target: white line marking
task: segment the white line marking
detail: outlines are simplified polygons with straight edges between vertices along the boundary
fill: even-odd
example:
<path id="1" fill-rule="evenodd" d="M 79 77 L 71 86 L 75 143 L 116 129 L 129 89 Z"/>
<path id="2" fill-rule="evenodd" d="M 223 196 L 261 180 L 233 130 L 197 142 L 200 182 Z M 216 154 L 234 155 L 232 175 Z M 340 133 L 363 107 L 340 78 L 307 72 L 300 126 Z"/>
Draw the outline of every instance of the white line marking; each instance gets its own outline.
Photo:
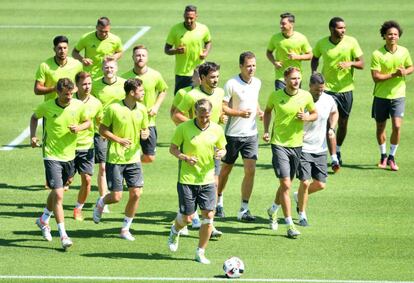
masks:
<path id="1" fill-rule="evenodd" d="M 134 26 L 136 27 L 128 26 L 120 26 L 117 28 L 139 28 L 139 31 L 132 36 L 124 45 L 124 52 L 130 48 L 135 42 L 147 32 L 149 31 L 151 27 L 149 26 Z M 7 145 L 0 148 L 1 151 L 8 151 L 12 150 L 18 145 L 22 143 L 30 134 L 30 127 L 27 127 L 22 133 Z M 84 27 L 93 28 L 95 27 L 83 26 L 1 26 L 0 24 L 0 28 L 56 28 L 69 28 Z"/>
<path id="2" fill-rule="evenodd" d="M 94 29 L 95 27 L 96 26 L 80 25 L 76 25 L 78 26 L 72 25 L 49 25 L 51 26 L 45 25 L 0 25 L 0 29 L 80 29 Z M 111 24 L 111 28 L 116 29 L 132 29 L 143 28 L 147 28 L 147 26 L 112 26 Z"/>
<path id="3" fill-rule="evenodd" d="M 20 280 L 25 279 L 30 280 L 34 280 L 38 279 L 43 280 L 79 280 L 102 281 L 193 281 L 200 281 L 229 282 L 229 279 L 225 278 L 185 278 L 163 277 L 115 277 L 93 276 L 31 276 L 9 275 L 0 275 L 0 279 L 13 279 Z M 320 279 L 258 279 L 238 278 L 236 282 L 298 282 L 321 283 L 414 283 L 414 281 L 392 281 L 370 280 L 350 280 Z"/>

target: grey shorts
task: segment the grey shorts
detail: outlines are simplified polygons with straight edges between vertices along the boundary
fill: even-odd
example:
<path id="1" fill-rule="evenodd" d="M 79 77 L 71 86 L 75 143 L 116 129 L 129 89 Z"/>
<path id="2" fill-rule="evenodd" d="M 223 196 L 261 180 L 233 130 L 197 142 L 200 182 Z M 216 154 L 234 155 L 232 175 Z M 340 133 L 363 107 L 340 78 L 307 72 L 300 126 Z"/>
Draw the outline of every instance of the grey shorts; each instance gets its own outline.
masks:
<path id="1" fill-rule="evenodd" d="M 221 160 L 219 159 L 214 159 L 214 166 L 215 164 L 214 171 L 214 176 L 219 176 L 221 167 Z"/>
<path id="2" fill-rule="evenodd" d="M 141 163 L 124 164 L 118 164 L 106 163 L 106 177 L 109 191 L 123 191 L 123 180 L 125 179 L 128 188 L 143 187 L 144 183 L 143 174 L 142 170 Z"/>
<path id="3" fill-rule="evenodd" d="M 105 163 L 106 161 L 107 155 L 108 141 L 98 134 L 95 134 L 94 137 L 95 158 L 95 163 Z"/>
<path id="4" fill-rule="evenodd" d="M 177 189 L 179 200 L 179 209 L 182 214 L 187 215 L 192 215 L 196 210 L 198 205 L 201 210 L 205 210 L 210 211 L 214 210 L 216 201 L 216 191 L 215 184 L 196 185 L 182 184 L 178 182 L 177 185 Z"/>
<path id="5" fill-rule="evenodd" d="M 393 117 L 398 117 L 403 118 L 405 109 L 405 97 L 403 97 L 395 99 L 386 99 L 382 98 L 374 97 L 372 107 L 372 118 L 373 118 L 378 122 L 385 122 L 388 118 Z"/>
<path id="6" fill-rule="evenodd" d="M 226 154 L 222 161 L 227 164 L 234 164 L 238 157 L 239 153 L 240 153 L 243 159 L 250 159 L 257 160 L 258 156 L 258 135 L 243 137 L 238 137 L 226 136 L 227 143 L 226 146 Z"/>
<path id="7" fill-rule="evenodd" d="M 286 86 L 285 82 L 280 80 L 275 80 L 274 84 L 275 86 L 275 90 L 284 89 Z"/>
<path id="8" fill-rule="evenodd" d="M 148 139 L 144 140 L 140 139 L 140 144 L 142 149 L 142 153 L 146 155 L 155 155 L 156 151 L 157 137 L 157 131 L 156 127 L 152 126 L 150 127 L 148 127 L 150 133 Z"/>
<path id="9" fill-rule="evenodd" d="M 48 187 L 52 189 L 63 188 L 67 182 L 69 178 L 73 176 L 75 171 L 74 160 L 65 162 L 63 161 L 48 160 L 44 160 L 44 164 L 45 170 L 46 180 Z"/>
<path id="10" fill-rule="evenodd" d="M 76 171 L 80 174 L 87 174 L 91 176 L 93 175 L 94 159 L 94 149 L 92 148 L 93 149 L 83 150 L 76 150 L 76 154 L 74 162 L 75 170 Z"/>
<path id="11" fill-rule="evenodd" d="M 181 89 L 192 85 L 192 76 L 185 76 L 175 75 L 175 83 L 174 96 L 177 92 L 177 91 Z"/>
<path id="12" fill-rule="evenodd" d="M 302 147 L 285 147 L 272 144 L 271 146 L 272 152 L 272 163 L 276 177 L 280 179 L 288 177 L 292 180 L 295 176 L 300 160 L 301 153 Z"/>
<path id="13" fill-rule="evenodd" d="M 344 117 L 345 118 L 349 117 L 350 114 L 352 109 L 353 99 L 353 91 L 344 92 L 338 93 L 329 91 L 325 91 L 325 93 L 326 93 L 332 96 L 332 97 L 335 101 L 336 102 L 339 114 L 340 117 Z"/>
<path id="14" fill-rule="evenodd" d="M 297 174 L 298 179 L 303 181 L 306 180 L 314 179 L 324 183 L 326 183 L 326 179 L 328 175 L 327 168 L 327 153 L 320 153 L 316 154 L 304 152 L 302 150 L 300 161 L 300 163 L 298 167 Z"/>

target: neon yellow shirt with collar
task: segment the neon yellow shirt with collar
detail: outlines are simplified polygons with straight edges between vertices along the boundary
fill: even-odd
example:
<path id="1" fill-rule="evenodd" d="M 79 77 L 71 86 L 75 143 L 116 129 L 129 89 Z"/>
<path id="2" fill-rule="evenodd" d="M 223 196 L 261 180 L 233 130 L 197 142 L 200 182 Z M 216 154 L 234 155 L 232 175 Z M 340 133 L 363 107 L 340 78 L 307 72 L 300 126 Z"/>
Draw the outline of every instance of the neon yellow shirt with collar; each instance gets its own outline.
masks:
<path id="1" fill-rule="evenodd" d="M 213 122 L 204 130 L 200 129 L 196 124 L 194 119 L 191 119 L 177 126 L 172 139 L 172 144 L 175 144 L 182 152 L 188 156 L 197 158 L 197 163 L 193 166 L 181 160 L 179 162 L 179 175 L 178 179 L 180 183 L 185 184 L 198 185 L 211 184 L 215 182 L 214 173 L 214 160 L 215 148 L 223 149 L 225 147 L 226 143 L 224 132 L 221 126 Z"/>
<path id="2" fill-rule="evenodd" d="M 141 75 L 135 73 L 133 69 L 126 73 L 121 76 L 126 79 L 131 78 L 138 78 L 142 80 L 145 93 L 143 103 L 148 110 L 153 107 L 158 97 L 159 93 L 166 91 L 168 87 L 161 74 L 157 71 L 147 66 L 147 71 Z M 155 126 L 156 122 L 156 115 L 149 118 L 149 126 Z"/>
<path id="3" fill-rule="evenodd" d="M 297 94 L 292 96 L 287 94 L 284 89 L 279 89 L 281 90 L 271 92 L 265 108 L 273 110 L 274 118 L 270 143 L 285 147 L 300 147 L 303 143 L 303 130 L 304 122 L 296 117 L 297 114 L 301 109 L 309 112 L 315 110 L 315 105 L 311 94 L 305 90 L 299 89 Z"/>
<path id="4" fill-rule="evenodd" d="M 79 125 L 88 119 L 85 109 L 85 104 L 76 99 L 72 98 L 68 106 L 64 107 L 57 104 L 57 99 L 52 100 L 48 100 L 39 105 L 34 111 L 35 117 L 39 119 L 43 118 L 44 131 L 43 132 L 43 158 L 47 160 L 54 160 L 67 162 L 73 160 L 75 157 L 75 152 L 77 143 L 78 135 L 73 133 L 69 130 L 69 126 L 74 125 Z"/>
<path id="5" fill-rule="evenodd" d="M 335 45 L 330 41 L 329 36 L 318 41 L 313 51 L 313 55 L 318 58 L 322 57 L 323 61 L 322 74 L 324 75 L 326 83 L 326 90 L 339 93 L 342 92 L 352 91 L 354 88 L 354 68 L 342 69 L 339 68 L 339 63 L 353 61 L 357 58 L 362 56 L 363 53 L 356 39 L 350 36 L 345 35 L 339 43 Z"/>
<path id="6" fill-rule="evenodd" d="M 62 66 L 57 64 L 55 57 L 51 57 L 44 62 L 40 64 L 38 68 L 35 76 L 35 80 L 41 82 L 47 87 L 56 87 L 57 81 L 61 78 L 70 78 L 74 83 L 76 74 L 82 71 L 83 67 L 81 63 L 77 60 L 71 57 L 67 57 L 67 62 Z M 57 98 L 57 92 L 52 92 L 44 95 L 44 101 L 49 100 Z"/>
<path id="7" fill-rule="evenodd" d="M 78 133 L 77 146 L 76 150 L 86 150 L 94 147 L 94 133 L 98 131 L 98 126 L 97 121 L 101 121 L 103 117 L 103 110 L 102 103 L 98 99 L 91 95 L 90 94 L 86 101 L 83 101 L 85 106 L 85 110 L 86 116 L 91 120 L 91 126 L 87 129 Z"/>
<path id="8" fill-rule="evenodd" d="M 383 74 L 391 74 L 396 72 L 397 68 L 402 66 L 405 68 L 409 67 L 413 65 L 411 57 L 408 50 L 404 47 L 398 45 L 396 51 L 393 53 L 389 52 L 384 46 L 374 51 L 372 55 L 371 66 L 371 70 L 375 70 Z M 375 83 L 374 91 L 373 96 L 386 99 L 394 99 L 398 98 L 405 97 L 406 93 L 406 77 L 395 77 L 387 80 L 381 81 Z"/>
<path id="9" fill-rule="evenodd" d="M 131 110 L 122 101 L 111 104 L 104 113 L 104 117 L 101 124 L 102 124 L 109 128 L 113 134 L 119 137 L 128 139 L 131 141 L 131 145 L 128 149 L 118 143 L 110 141 L 108 143 L 108 149 L 107 162 L 114 164 L 130 164 L 140 162 L 141 158 L 140 133 L 142 129 L 148 128 L 148 116 L 146 107 L 140 103 L 137 102 L 135 108 Z"/>
<path id="10" fill-rule="evenodd" d="M 84 70 L 90 73 L 93 78 L 99 77 L 103 75 L 102 70 L 102 66 L 103 60 L 105 56 L 113 55 L 115 53 L 123 51 L 123 47 L 121 39 L 117 36 L 111 33 L 108 33 L 108 37 L 102 40 L 97 37 L 96 31 L 92 31 L 87 33 L 83 35 L 77 43 L 75 49 L 79 52 L 84 50 L 84 57 L 92 59 L 93 63 L 92 65 L 84 67 Z"/>
<path id="11" fill-rule="evenodd" d="M 195 68 L 204 62 L 200 57 L 206 43 L 211 41 L 211 35 L 209 30 L 207 26 L 201 23 L 196 22 L 196 26 L 193 30 L 189 30 L 185 27 L 183 21 L 173 26 L 170 31 L 167 38 L 166 43 L 176 48 L 180 46 L 185 46 L 185 53 L 175 55 L 175 74 L 182 76 L 192 76 Z"/>
<path id="12" fill-rule="evenodd" d="M 92 91 L 92 95 L 101 101 L 103 108 L 104 112 L 108 106 L 112 103 L 122 101 L 125 97 L 124 84 L 126 80 L 120 77 L 116 77 L 116 81 L 111 84 L 107 84 L 103 79 L 103 77 L 100 77 L 93 82 Z"/>

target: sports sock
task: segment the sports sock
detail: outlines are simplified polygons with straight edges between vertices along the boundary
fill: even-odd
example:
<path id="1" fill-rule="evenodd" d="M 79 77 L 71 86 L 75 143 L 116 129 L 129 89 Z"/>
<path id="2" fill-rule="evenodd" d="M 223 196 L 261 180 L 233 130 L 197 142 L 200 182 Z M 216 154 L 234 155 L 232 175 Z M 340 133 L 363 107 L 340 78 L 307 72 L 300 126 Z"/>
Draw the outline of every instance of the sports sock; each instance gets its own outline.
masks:
<path id="1" fill-rule="evenodd" d="M 341 151 L 341 146 L 337 145 L 336 147 L 336 151 L 337 153 Z"/>
<path id="2" fill-rule="evenodd" d="M 382 143 L 384 144 L 380 144 L 379 147 L 381 155 L 384 154 L 386 154 L 386 143 Z"/>
<path id="3" fill-rule="evenodd" d="M 54 212 L 49 211 L 45 206 L 43 214 L 41 216 L 41 221 L 44 223 L 48 223 L 53 213 Z"/>
<path id="4" fill-rule="evenodd" d="M 302 219 L 307 219 L 306 212 L 302 211 L 304 212 L 299 212 L 299 218 Z"/>
<path id="5" fill-rule="evenodd" d="M 241 204 L 241 208 L 240 211 L 245 211 L 249 209 L 248 206 L 248 200 L 242 200 Z"/>
<path id="6" fill-rule="evenodd" d="M 68 236 L 66 232 L 64 222 L 60 223 L 57 224 L 57 225 L 59 233 L 61 238 L 67 237 Z"/>
<path id="7" fill-rule="evenodd" d="M 194 220 L 198 220 L 196 219 L 200 220 L 199 216 L 197 212 L 198 211 L 194 212 L 193 216 L 192 214 L 192 219 Z"/>
<path id="8" fill-rule="evenodd" d="M 174 234 L 178 234 L 178 232 L 175 227 L 175 225 L 172 225 L 171 230 Z"/>
<path id="9" fill-rule="evenodd" d="M 196 253 L 199 255 L 204 255 L 205 251 L 205 249 L 197 247 L 199 248 L 196 249 Z"/>
<path id="10" fill-rule="evenodd" d="M 292 225 L 293 223 L 292 217 L 285 217 L 285 221 L 286 225 Z"/>
<path id="11" fill-rule="evenodd" d="M 270 209 L 273 213 L 277 212 L 278 208 L 279 210 L 279 205 L 278 205 L 274 203 L 273 203 L 271 207 L 270 208 Z"/>
<path id="12" fill-rule="evenodd" d="M 398 144 L 394 145 L 396 144 L 391 144 L 390 147 L 390 151 L 389 155 L 395 156 L 398 146 Z"/>
<path id="13" fill-rule="evenodd" d="M 82 207 L 83 209 L 84 203 L 81 203 L 77 202 L 75 206 L 75 208 L 80 209 L 81 211 Z"/>
<path id="14" fill-rule="evenodd" d="M 218 197 L 217 206 L 219 206 L 223 207 L 224 205 L 223 195 L 221 194 L 219 194 Z"/>
<path id="15" fill-rule="evenodd" d="M 104 200 L 104 197 L 101 197 L 98 202 L 98 206 L 102 208 L 106 205 L 105 204 L 103 200 Z"/>
<path id="16" fill-rule="evenodd" d="M 133 218 L 127 217 L 125 216 L 124 220 L 123 221 L 122 230 L 129 230 L 133 220 Z"/>
<path id="17" fill-rule="evenodd" d="M 331 160 L 334 161 L 338 162 L 337 154 L 336 153 L 331 155 Z"/>

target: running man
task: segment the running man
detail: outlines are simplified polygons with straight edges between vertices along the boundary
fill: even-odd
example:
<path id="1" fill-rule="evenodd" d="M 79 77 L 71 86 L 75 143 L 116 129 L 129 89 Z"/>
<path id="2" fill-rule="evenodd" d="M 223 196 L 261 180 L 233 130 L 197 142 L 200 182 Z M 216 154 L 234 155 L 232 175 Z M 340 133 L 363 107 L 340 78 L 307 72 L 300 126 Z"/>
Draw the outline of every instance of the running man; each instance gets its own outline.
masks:
<path id="1" fill-rule="evenodd" d="M 99 131 L 102 136 L 109 140 L 108 149 L 108 157 L 106 166 L 107 182 L 110 193 L 98 199 L 95 206 L 93 214 L 93 221 L 97 224 L 100 222 L 105 204 L 118 203 L 121 199 L 123 194 L 124 180 L 128 188 L 129 194 L 129 198 L 125 208 L 125 216 L 121 230 L 120 237 L 133 242 L 135 238 L 130 232 L 130 228 L 138 206 L 144 183 L 143 174 L 141 164 L 141 156 L 140 139 L 147 139 L 149 135 L 148 126 L 148 118 L 147 109 L 140 103 L 143 99 L 144 95 L 144 88 L 140 79 L 135 78 L 126 80 L 124 88 L 126 95 L 121 102 L 113 103 L 105 110 L 104 115 Z"/>
<path id="2" fill-rule="evenodd" d="M 399 168 L 395 160 L 395 156 L 400 140 L 400 135 L 405 106 L 406 84 L 406 76 L 413 73 L 414 69 L 411 57 L 409 52 L 405 47 L 398 45 L 398 41 L 402 34 L 402 29 L 398 23 L 394 21 L 385 21 L 381 27 L 380 32 L 381 36 L 385 41 L 385 45 L 373 52 L 371 64 L 371 73 L 375 86 L 373 95 L 374 97 L 372 108 L 372 116 L 376 122 L 376 136 L 381 155 L 378 167 L 385 168 L 389 165 L 392 171 L 398 171 Z M 388 158 L 386 152 L 386 135 L 385 131 L 387 119 L 391 117 L 392 131 L 390 139 L 390 150 Z"/>
<path id="3" fill-rule="evenodd" d="M 291 207 L 290 192 L 292 181 L 294 177 L 299 163 L 303 141 L 303 125 L 305 121 L 312 121 L 316 120 L 318 115 L 313 101 L 312 96 L 309 92 L 300 89 L 301 75 L 299 68 L 291 67 L 285 70 L 284 76 L 286 88 L 271 93 L 268 99 L 264 115 L 264 128 L 263 141 L 271 143 L 272 155 L 272 163 L 276 176 L 279 180 L 279 185 L 274 202 L 267 212 L 269 216 L 271 230 L 277 230 L 278 226 L 277 211 L 281 205 L 287 227 L 287 236 L 291 238 L 296 238 L 300 233 L 295 227 L 291 215 Z M 272 110 L 275 116 L 273 124 L 272 135 L 269 134 L 269 128 L 272 116 Z"/>
<path id="4" fill-rule="evenodd" d="M 197 21 L 197 7 L 192 5 L 185 6 L 184 17 L 184 21 L 173 26 L 169 32 L 164 49 L 164 52 L 168 55 L 175 55 L 175 84 L 174 95 L 180 89 L 191 85 L 192 82 L 191 78 L 196 67 L 205 61 L 211 48 L 211 35 L 207 26 Z"/>
<path id="5" fill-rule="evenodd" d="M 225 217 L 224 210 L 223 193 L 229 176 L 240 152 L 243 159 L 244 171 L 244 176 L 241 187 L 241 206 L 237 216 L 238 220 L 250 222 L 255 221 L 255 217 L 251 214 L 248 204 L 252 193 L 254 182 L 256 163 L 258 155 L 258 132 L 256 122 L 256 116 L 263 117 L 263 111 L 261 111 L 258 102 L 259 94 L 261 86 L 261 82 L 258 78 L 254 77 L 256 70 L 256 57 L 251 51 L 240 53 L 239 62 L 240 73 L 229 80 L 225 85 L 225 91 L 223 111 L 229 117 L 225 131 L 227 143 L 226 148 L 227 153 L 222 162 L 221 170 L 219 175 L 218 188 L 218 198 L 216 212 L 216 217 Z"/>
<path id="6" fill-rule="evenodd" d="M 330 36 L 325 37 L 318 41 L 313 51 L 313 57 L 311 61 L 311 65 L 312 73 L 316 72 L 319 64 L 319 58 L 323 59 L 322 73 L 326 81 L 326 93 L 332 96 L 337 104 L 339 115 L 338 126 L 336 136 L 336 153 L 330 149 L 333 170 L 342 166 L 341 147 L 345 139 L 347 132 L 348 119 L 351 112 L 353 100 L 354 80 L 354 70 L 358 69 L 362 70 L 364 66 L 363 53 L 356 39 L 350 36 L 345 35 L 346 27 L 344 20 L 339 17 L 335 17 L 330 20 L 329 24 Z"/>
<path id="7" fill-rule="evenodd" d="M 177 186 L 180 213 L 176 217 L 175 221 L 170 230 L 170 234 L 168 240 L 168 245 L 171 251 L 175 252 L 178 248 L 180 231 L 189 223 L 191 223 L 191 217 L 199 206 L 202 213 L 202 224 L 199 234 L 199 241 L 195 258 L 196 261 L 204 264 L 210 264 L 210 260 L 206 259 L 205 252 L 213 227 L 214 211 L 216 199 L 216 193 L 214 173 L 215 167 L 215 159 L 220 160 L 226 153 L 225 146 L 226 142 L 223 130 L 220 126 L 210 120 L 212 113 L 212 105 L 210 101 L 206 99 L 199 99 L 195 105 L 195 114 L 196 118 L 180 124 L 175 130 L 170 148 L 170 153 L 178 159 L 180 168 Z"/>
<path id="8" fill-rule="evenodd" d="M 31 146 L 34 148 L 39 146 L 39 140 L 36 136 L 36 132 L 39 118 L 44 118 L 44 125 L 43 143 L 42 145 L 46 179 L 47 185 L 51 190 L 48 196 L 46 206 L 42 215 L 36 220 L 36 224 L 40 229 L 44 238 L 48 241 L 52 241 L 51 229 L 49 225 L 50 217 L 54 214 L 60 236 L 62 246 L 65 250 L 73 245 L 72 241 L 65 230 L 63 205 L 64 185 L 68 182 L 74 171 L 74 162 L 78 133 L 90 127 L 91 123 L 87 116 L 84 105 L 81 101 L 72 98 L 75 87 L 74 83 L 68 78 L 60 78 L 56 84 L 57 98 L 48 100 L 38 106 L 31 117 L 30 128 Z"/>

